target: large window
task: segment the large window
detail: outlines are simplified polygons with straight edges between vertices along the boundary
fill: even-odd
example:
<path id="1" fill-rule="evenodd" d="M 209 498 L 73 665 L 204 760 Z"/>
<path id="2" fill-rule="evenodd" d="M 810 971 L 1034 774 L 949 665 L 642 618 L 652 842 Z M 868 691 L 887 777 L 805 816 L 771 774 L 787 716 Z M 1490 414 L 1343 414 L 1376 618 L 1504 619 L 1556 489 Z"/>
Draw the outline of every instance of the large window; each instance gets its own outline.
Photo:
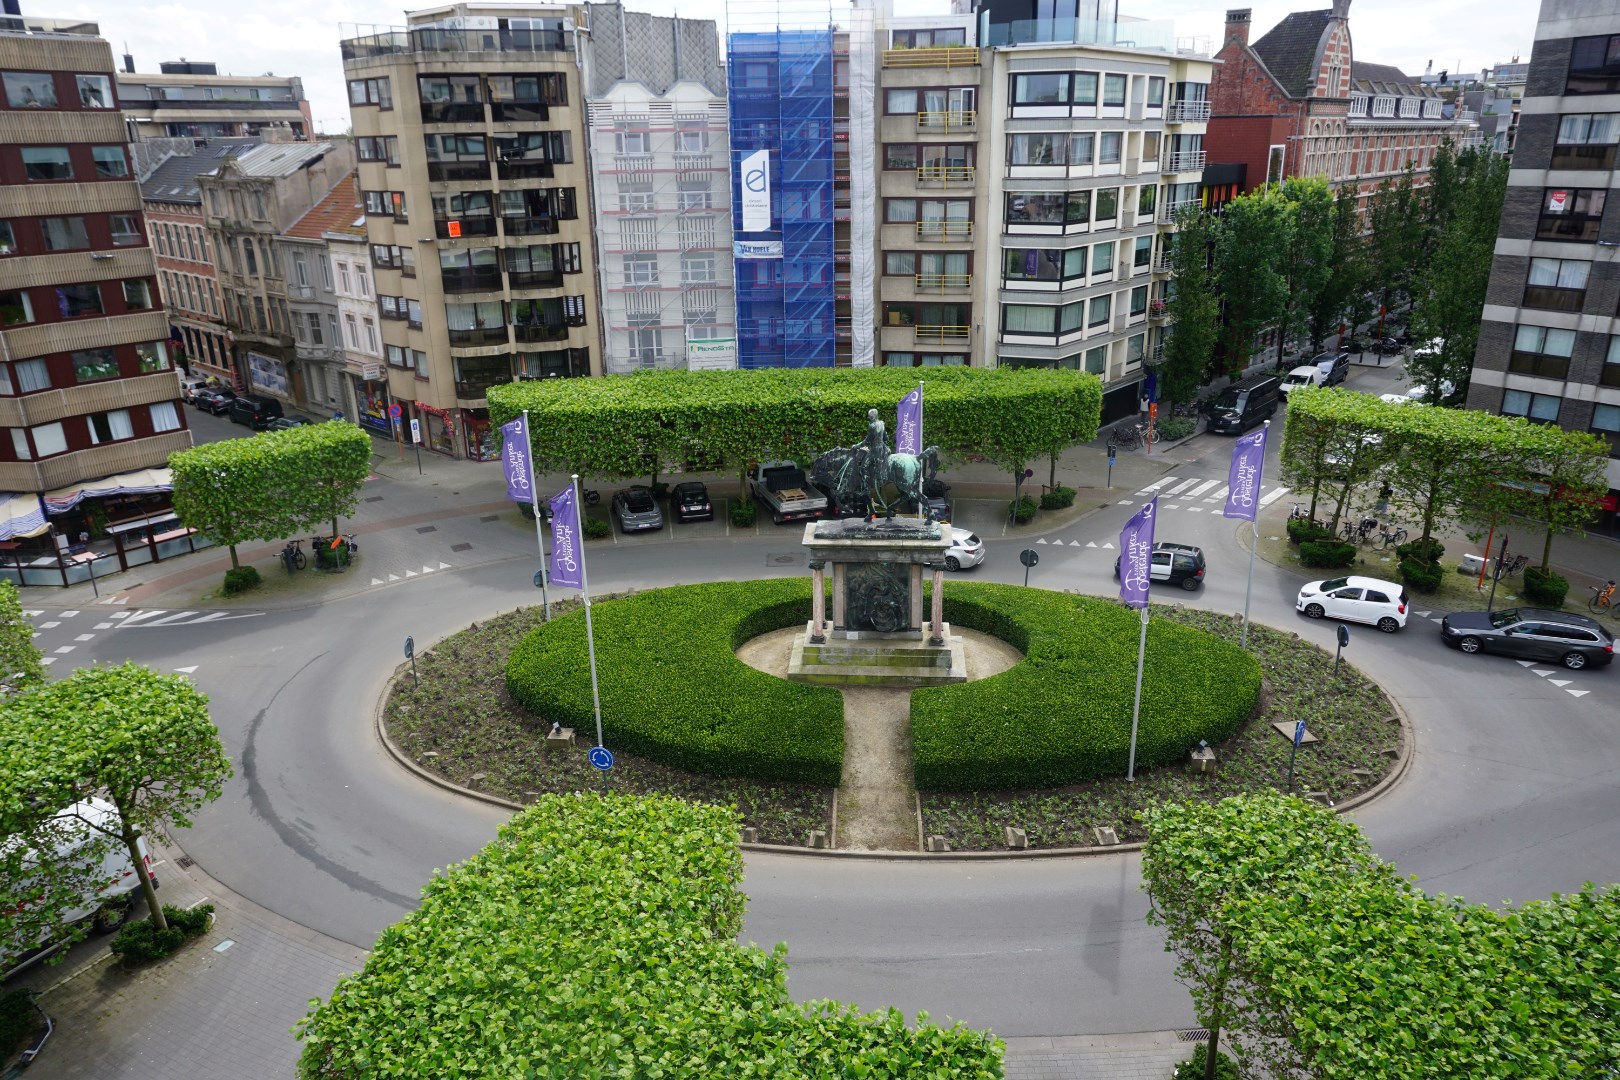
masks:
<path id="1" fill-rule="evenodd" d="M 116 246 L 138 246 L 144 241 L 137 216 L 133 214 L 112 214 L 108 216 L 112 243 Z"/>
<path id="2" fill-rule="evenodd" d="M 1102 103 L 1104 107 L 1113 108 L 1122 108 L 1125 104 L 1127 77 L 1122 74 L 1106 74 L 1103 79 L 1103 92 Z"/>
<path id="3" fill-rule="evenodd" d="M 1579 311 L 1584 303 L 1586 286 L 1591 263 L 1585 260 L 1565 260 L 1545 258 L 1532 258 L 1523 304 L 1528 307 L 1564 311 Z"/>
<path id="4" fill-rule="evenodd" d="M 1122 156 L 1123 132 L 1101 132 L 1098 144 L 1098 165 L 1119 164 Z"/>
<path id="5" fill-rule="evenodd" d="M 1010 282 L 1083 280 L 1086 273 L 1087 251 L 1084 247 L 1065 250 L 1008 247 L 1003 249 L 1003 277 Z"/>
<path id="6" fill-rule="evenodd" d="M 97 176 L 103 178 L 124 178 L 130 175 L 124 146 L 94 146 L 91 150 Z"/>
<path id="7" fill-rule="evenodd" d="M 8 327 L 30 323 L 35 321 L 30 296 L 26 290 L 12 291 L 0 292 L 0 325 Z"/>
<path id="8" fill-rule="evenodd" d="M 1565 94 L 1600 94 L 1620 92 L 1620 34 L 1578 38 L 1573 40 Z"/>
<path id="9" fill-rule="evenodd" d="M 131 438 L 134 434 L 128 410 L 122 409 L 103 413 L 91 414 L 87 417 L 91 443 L 97 444 Z"/>
<path id="10" fill-rule="evenodd" d="M 891 47 L 896 49 L 929 48 L 964 45 L 966 30 L 961 27 L 949 28 L 896 30 L 892 34 Z"/>
<path id="11" fill-rule="evenodd" d="M 1012 105 L 1036 105 L 1059 104 L 1067 105 L 1070 101 L 1071 87 L 1071 75 L 1067 73 L 1042 73 L 1038 74 L 1022 74 L 1013 76 Z"/>
<path id="12" fill-rule="evenodd" d="M 33 109 L 58 108 L 58 102 L 53 75 L 49 72 L 4 72 L 2 77 L 8 105 L 15 109 Z"/>
<path id="13" fill-rule="evenodd" d="M 51 251 L 83 250 L 89 247 L 90 243 L 84 217 L 48 217 L 40 219 L 41 230 L 46 250 Z"/>
<path id="14" fill-rule="evenodd" d="M 1087 320 L 1087 327 L 1094 328 L 1105 326 L 1110 318 L 1112 297 L 1110 293 L 1090 298 Z"/>
<path id="15" fill-rule="evenodd" d="M 21 152 L 26 178 L 31 181 L 48 181 L 71 180 L 74 175 L 68 151 L 66 147 L 22 147 Z"/>
<path id="16" fill-rule="evenodd" d="M 112 348 L 99 348 L 72 352 L 71 357 L 77 383 L 84 383 L 116 378 L 119 374 L 115 353 Z"/>
<path id="17" fill-rule="evenodd" d="M 1537 422 L 1556 423 L 1558 419 L 1561 397 L 1537 394 L 1518 390 L 1506 390 L 1504 394 L 1501 412 L 1505 415 L 1520 416 Z"/>
<path id="18" fill-rule="evenodd" d="M 103 307 L 99 284 L 74 284 L 59 286 L 55 290 L 61 317 L 65 319 L 103 314 Z"/>
<path id="19" fill-rule="evenodd" d="M 1075 224 L 1089 222 L 1091 215 L 1091 191 L 1078 191 L 1065 193 L 1008 193 L 1006 197 L 1006 221 L 1010 224 Z"/>
<path id="20" fill-rule="evenodd" d="M 157 433 L 179 430 L 181 426 L 180 420 L 174 402 L 169 401 L 155 403 L 149 406 L 149 413 L 153 431 Z"/>
<path id="21" fill-rule="evenodd" d="M 1555 169 L 1610 169 L 1614 167 L 1616 156 L 1616 146 L 1620 141 L 1620 114 L 1610 113 L 1592 114 L 1566 114 L 1560 118 L 1559 128 L 1550 166 Z"/>
<path id="22" fill-rule="evenodd" d="M 149 279 L 129 279 L 122 282 L 123 292 L 126 308 L 131 311 L 152 309 L 154 305 L 151 285 Z M 188 304 L 183 306 L 193 306 Z"/>
<path id="23" fill-rule="evenodd" d="M 388 77 L 353 80 L 349 81 L 350 105 L 371 105 L 386 109 L 392 108 L 392 100 Z"/>
<path id="24" fill-rule="evenodd" d="M 1610 337 L 1610 344 L 1606 355 L 1605 362 L 1599 375 L 1599 381 L 1602 386 L 1620 387 L 1620 334 Z"/>
<path id="25" fill-rule="evenodd" d="M 93 74 L 77 74 L 75 80 L 77 93 L 82 107 L 88 109 L 114 109 L 116 105 L 112 90 L 112 80 L 105 75 Z"/>
<path id="26" fill-rule="evenodd" d="M 1568 188 L 1546 188 L 1543 192 L 1541 212 L 1536 235 L 1541 239 L 1588 242 L 1597 242 L 1607 193 L 1603 188 L 1572 189 Z"/>

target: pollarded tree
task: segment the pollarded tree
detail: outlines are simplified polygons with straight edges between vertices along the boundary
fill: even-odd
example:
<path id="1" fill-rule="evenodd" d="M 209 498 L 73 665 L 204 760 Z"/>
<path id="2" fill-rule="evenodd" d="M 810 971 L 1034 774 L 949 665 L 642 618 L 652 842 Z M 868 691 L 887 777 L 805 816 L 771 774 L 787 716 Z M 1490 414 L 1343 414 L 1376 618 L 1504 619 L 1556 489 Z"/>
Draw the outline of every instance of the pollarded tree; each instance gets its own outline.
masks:
<path id="1" fill-rule="evenodd" d="M 300 517 L 299 528 L 315 528 L 330 521 L 333 536 L 337 536 L 340 517 L 352 516 L 358 505 L 359 496 L 371 468 L 372 438 L 352 422 L 335 420 L 320 424 L 304 426 L 258 436 L 271 442 L 277 476 L 272 481 L 292 501 Z"/>
<path id="2" fill-rule="evenodd" d="M 1384 423 L 1385 410 L 1393 408 L 1368 395 L 1337 388 L 1300 387 L 1291 392 L 1285 430 L 1283 454 L 1283 472 L 1297 490 L 1312 489 L 1311 516 L 1315 517 L 1317 500 L 1323 493 L 1335 505 L 1327 526 L 1335 532 L 1356 491 L 1376 478 L 1401 449 Z"/>
<path id="3" fill-rule="evenodd" d="M 83 819 L 88 827 L 124 848 L 139 877 L 152 920 L 159 929 L 168 928 L 138 841 L 166 826 L 190 826 L 189 815 L 218 796 L 233 770 L 208 712 L 207 699 L 189 680 L 126 662 L 117 666 L 83 668 L 7 703 L 0 711 L 0 813 L 6 835 L 36 836 L 47 814 L 102 796 L 118 810 L 118 820 Z M 55 866 L 49 860 L 37 863 L 34 873 L 43 875 L 38 895 L 60 912 L 77 906 L 84 866 Z M 98 864 L 106 847 L 91 843 L 80 856 L 89 867 Z M 50 851 L 50 845 L 14 844 L 10 846 Z"/>
<path id="4" fill-rule="evenodd" d="M 1168 236 L 1171 276 L 1167 290 L 1166 311 L 1171 321 L 1163 345 L 1163 360 L 1156 370 L 1161 399 L 1171 402 L 1191 401 L 1206 382 L 1220 331 L 1220 301 L 1216 294 L 1211 259 L 1217 221 L 1199 206 L 1188 206 L 1176 212 L 1176 231 Z"/>
<path id="5" fill-rule="evenodd" d="M 26 690 L 44 681 L 44 667 L 40 650 L 33 644 L 33 629 L 22 613 L 17 587 L 11 581 L 0 581 L 0 696 L 9 696 Z"/>
<path id="6" fill-rule="evenodd" d="M 1481 510 L 1487 516 L 1516 515 L 1546 529 L 1540 566 L 1542 574 L 1551 574 L 1551 549 L 1554 536 L 1562 531 L 1579 535 L 1594 516 L 1608 486 L 1609 445 L 1602 437 L 1590 432 L 1568 431 L 1549 424 L 1537 424 L 1521 418 L 1508 420 L 1513 430 L 1514 452 L 1498 482 L 1482 489 Z"/>
<path id="7" fill-rule="evenodd" d="M 264 521 L 273 511 L 271 506 L 275 498 L 257 458 L 260 452 L 255 439 L 233 439 L 199 445 L 170 455 L 169 464 L 173 479 L 173 505 L 181 521 L 215 543 L 228 547 L 233 568 L 240 568 L 237 545 L 264 537 Z"/>
<path id="8" fill-rule="evenodd" d="M 1383 477 L 1390 487 L 1392 504 L 1409 512 L 1418 524 L 1418 538 L 1425 551 L 1437 528 L 1473 518 L 1482 502 L 1488 502 L 1490 488 L 1512 469 L 1521 449 L 1514 421 L 1479 411 L 1415 407 L 1409 404 L 1392 404 L 1369 399 L 1365 407 L 1380 414 L 1379 427 L 1398 449 L 1385 467 Z"/>
<path id="9" fill-rule="evenodd" d="M 1276 323 L 1284 314 L 1289 286 L 1282 270 L 1284 253 L 1291 244 L 1293 205 L 1268 189 L 1235 198 L 1222 208 L 1216 232 L 1214 269 L 1223 307 L 1223 342 L 1228 374 L 1237 377 L 1250 363 L 1257 334 Z"/>

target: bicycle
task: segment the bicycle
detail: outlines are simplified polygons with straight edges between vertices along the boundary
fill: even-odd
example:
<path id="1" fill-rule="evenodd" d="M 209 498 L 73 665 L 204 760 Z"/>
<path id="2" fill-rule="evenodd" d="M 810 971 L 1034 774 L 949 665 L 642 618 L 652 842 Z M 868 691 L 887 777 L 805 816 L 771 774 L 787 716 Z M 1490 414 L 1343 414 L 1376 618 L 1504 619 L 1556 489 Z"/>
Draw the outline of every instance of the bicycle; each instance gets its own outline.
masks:
<path id="1" fill-rule="evenodd" d="M 1143 435 L 1143 425 L 1131 425 L 1116 428 L 1111 432 L 1108 442 L 1109 449 L 1120 449 L 1133 450 L 1138 448 L 1142 445 Z"/>
<path id="2" fill-rule="evenodd" d="M 307 566 L 307 558 L 303 550 L 299 539 L 291 539 L 285 544 L 280 557 L 287 572 L 291 574 Z"/>
<path id="3" fill-rule="evenodd" d="M 1616 600 L 1617 581 L 1611 579 L 1601 586 L 1594 585 L 1589 587 L 1593 594 L 1588 603 L 1589 608 L 1593 613 L 1597 613 L 1606 608 L 1611 609 L 1611 614 L 1620 619 L 1620 601 Z"/>
<path id="4" fill-rule="evenodd" d="M 1345 541 L 1358 544 L 1367 541 L 1374 529 L 1379 528 L 1379 522 L 1374 518 L 1365 518 L 1358 521 L 1346 520 L 1341 527 L 1341 536 Z"/>
<path id="5" fill-rule="evenodd" d="M 1511 576 L 1520 572 L 1529 564 L 1529 557 L 1523 554 L 1515 555 L 1508 554 L 1499 560 L 1495 576 L 1498 581 L 1505 576 Z"/>
<path id="6" fill-rule="evenodd" d="M 1403 528 L 1391 525 L 1384 525 L 1379 528 L 1380 550 L 1387 550 L 1405 543 L 1408 538 L 1408 532 Z"/>

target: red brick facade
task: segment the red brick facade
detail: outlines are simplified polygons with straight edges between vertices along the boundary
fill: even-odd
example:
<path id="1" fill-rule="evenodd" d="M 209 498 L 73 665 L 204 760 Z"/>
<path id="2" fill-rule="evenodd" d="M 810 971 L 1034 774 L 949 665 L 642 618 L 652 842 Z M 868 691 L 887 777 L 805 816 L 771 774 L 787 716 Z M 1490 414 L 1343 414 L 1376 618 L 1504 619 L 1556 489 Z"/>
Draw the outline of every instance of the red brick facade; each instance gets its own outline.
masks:
<path id="1" fill-rule="evenodd" d="M 159 272 L 160 287 L 174 330 L 178 330 L 184 355 L 193 374 L 202 377 L 212 375 L 233 386 L 238 383 L 231 364 L 230 344 L 223 320 L 223 310 L 200 203 L 146 201 L 146 221 Z"/>

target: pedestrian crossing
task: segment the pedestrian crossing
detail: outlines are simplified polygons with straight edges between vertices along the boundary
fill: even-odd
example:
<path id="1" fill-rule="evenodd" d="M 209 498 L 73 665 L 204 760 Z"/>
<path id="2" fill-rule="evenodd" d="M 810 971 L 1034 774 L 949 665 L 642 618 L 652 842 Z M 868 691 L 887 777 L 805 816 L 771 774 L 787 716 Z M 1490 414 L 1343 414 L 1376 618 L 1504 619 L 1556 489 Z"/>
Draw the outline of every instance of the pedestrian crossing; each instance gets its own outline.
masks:
<path id="1" fill-rule="evenodd" d="M 1174 510 L 1192 513 L 1209 513 L 1215 516 L 1223 516 L 1223 508 L 1230 489 L 1228 484 L 1222 480 L 1180 476 L 1172 474 L 1157 480 L 1134 493 L 1134 498 L 1118 500 L 1117 505 L 1132 506 L 1157 496 L 1161 510 Z M 1291 490 L 1280 484 L 1269 488 L 1263 487 L 1259 505 L 1263 510 Z"/>

